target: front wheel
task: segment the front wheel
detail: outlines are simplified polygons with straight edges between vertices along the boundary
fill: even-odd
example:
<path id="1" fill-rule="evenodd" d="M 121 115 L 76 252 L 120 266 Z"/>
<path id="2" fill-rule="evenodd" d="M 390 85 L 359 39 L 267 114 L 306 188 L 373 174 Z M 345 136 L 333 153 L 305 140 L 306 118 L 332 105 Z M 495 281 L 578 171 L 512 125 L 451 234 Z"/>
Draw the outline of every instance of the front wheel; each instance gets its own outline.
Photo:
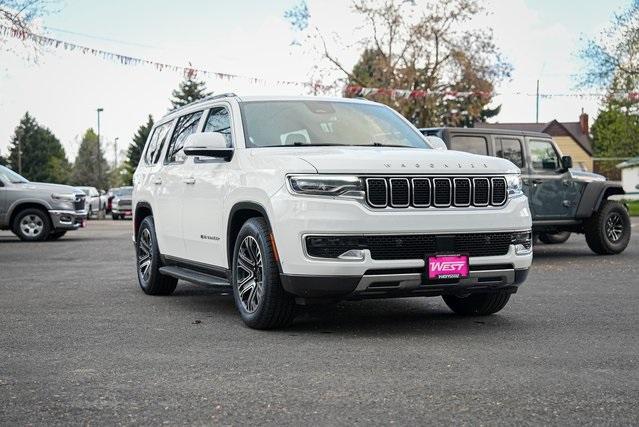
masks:
<path id="1" fill-rule="evenodd" d="M 585 235 L 587 244 L 593 252 L 603 255 L 616 254 L 620 253 L 625 250 L 630 240 L 631 228 L 630 217 L 625 207 L 620 203 L 615 201 L 607 200 L 601 207 L 585 224 Z"/>
<path id="2" fill-rule="evenodd" d="M 567 231 L 562 232 L 554 233 L 551 234 L 549 233 L 539 233 L 539 240 L 546 244 L 560 244 L 566 242 L 570 238 L 571 232 Z"/>
<path id="3" fill-rule="evenodd" d="M 275 257 L 275 250 L 271 241 L 269 228 L 264 218 L 251 218 L 242 227 L 236 240 L 233 255 L 232 281 L 235 304 L 245 324 L 253 329 L 269 329 L 283 327 L 291 323 L 295 314 L 295 304 L 293 296 L 285 292 L 281 284 L 278 267 Z"/>
<path id="4" fill-rule="evenodd" d="M 13 231 L 22 241 L 43 241 L 47 239 L 50 233 L 51 227 L 51 222 L 49 218 L 48 213 L 40 209 L 34 208 L 30 208 L 19 212 L 15 217 L 12 226 Z"/>
<path id="5" fill-rule="evenodd" d="M 501 292 L 481 294 L 472 294 L 466 297 L 459 297 L 451 295 L 442 296 L 445 302 L 451 310 L 460 315 L 477 316 L 483 316 L 493 314 L 504 308 L 508 302 L 510 297 L 510 293 L 501 291 Z"/>
<path id="6" fill-rule="evenodd" d="M 137 235 L 136 244 L 137 266 L 137 273 L 139 284 L 142 289 L 146 294 L 153 295 L 169 295 L 174 291 L 177 285 L 177 279 L 169 276 L 162 275 L 159 270 L 161 266 L 160 254 L 152 216 L 147 216 L 141 223 Z"/>

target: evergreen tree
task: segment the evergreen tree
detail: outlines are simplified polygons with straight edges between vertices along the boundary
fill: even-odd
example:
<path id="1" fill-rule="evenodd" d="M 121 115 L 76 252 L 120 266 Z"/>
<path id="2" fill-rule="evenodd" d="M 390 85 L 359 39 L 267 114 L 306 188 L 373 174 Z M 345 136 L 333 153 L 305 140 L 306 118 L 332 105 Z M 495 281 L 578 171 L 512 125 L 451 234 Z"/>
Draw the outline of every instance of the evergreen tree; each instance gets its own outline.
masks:
<path id="1" fill-rule="evenodd" d="M 130 144 L 127 150 L 127 158 L 124 165 L 125 167 L 122 172 L 122 178 L 124 182 L 129 185 L 131 184 L 133 175 L 140 161 L 143 149 L 154 124 L 153 116 L 149 115 L 146 123 L 140 126 L 133 137 L 132 144 Z"/>
<path id="2" fill-rule="evenodd" d="M 196 81 L 189 77 L 181 82 L 178 89 L 172 92 L 173 99 L 171 99 L 172 106 L 172 110 L 188 104 L 192 102 L 203 98 L 210 95 L 210 93 L 206 91 L 206 84 L 202 81 Z"/>
<path id="3" fill-rule="evenodd" d="M 5 157 L 1 155 L 0 156 L 0 165 L 5 166 L 7 166 L 8 163 Z"/>
<path id="4" fill-rule="evenodd" d="M 105 189 L 109 186 L 108 173 L 108 166 L 101 146 L 98 154 L 98 141 L 96 133 L 91 127 L 85 133 L 82 139 L 73 170 L 73 180 L 74 185 L 91 186 L 101 189 Z M 98 161 L 101 167 L 98 170 Z M 100 172 L 100 176 L 98 178 L 98 172 Z"/>
<path id="5" fill-rule="evenodd" d="M 38 182 L 67 183 L 69 179 L 70 165 L 66 157 L 64 149 L 59 141 L 50 130 L 39 125 L 35 119 L 29 113 L 25 113 L 14 133 L 9 150 L 8 164 L 15 171 L 19 173 L 29 180 Z"/>
<path id="6" fill-rule="evenodd" d="M 140 126 L 133 137 L 131 146 L 130 144 L 127 151 L 127 157 L 126 162 L 133 172 L 137 168 L 146 142 L 153 126 L 154 122 L 152 115 L 149 115 L 146 123 Z"/>

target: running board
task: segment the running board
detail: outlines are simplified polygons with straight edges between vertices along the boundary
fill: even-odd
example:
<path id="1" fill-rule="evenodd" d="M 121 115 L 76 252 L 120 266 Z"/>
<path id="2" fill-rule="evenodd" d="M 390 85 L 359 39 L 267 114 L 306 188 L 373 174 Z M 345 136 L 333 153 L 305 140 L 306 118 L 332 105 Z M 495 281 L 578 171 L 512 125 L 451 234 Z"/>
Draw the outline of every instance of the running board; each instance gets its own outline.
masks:
<path id="1" fill-rule="evenodd" d="M 161 274 L 170 276 L 196 284 L 228 289 L 232 286 L 229 281 L 223 278 L 177 266 L 165 266 L 158 269 Z"/>

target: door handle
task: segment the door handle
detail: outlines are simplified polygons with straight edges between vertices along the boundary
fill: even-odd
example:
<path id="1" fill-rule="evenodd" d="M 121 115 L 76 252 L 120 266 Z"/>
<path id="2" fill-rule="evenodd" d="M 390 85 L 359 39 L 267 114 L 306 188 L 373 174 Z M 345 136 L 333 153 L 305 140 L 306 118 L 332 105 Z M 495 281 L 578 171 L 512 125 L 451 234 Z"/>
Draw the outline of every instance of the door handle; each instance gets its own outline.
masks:
<path id="1" fill-rule="evenodd" d="M 160 185 L 162 184 L 162 180 L 161 178 L 157 178 L 152 182 L 156 185 Z"/>
<path id="2" fill-rule="evenodd" d="M 194 179 L 196 178 L 191 177 L 183 179 L 183 182 L 186 184 L 191 185 L 195 184 L 196 180 Z"/>

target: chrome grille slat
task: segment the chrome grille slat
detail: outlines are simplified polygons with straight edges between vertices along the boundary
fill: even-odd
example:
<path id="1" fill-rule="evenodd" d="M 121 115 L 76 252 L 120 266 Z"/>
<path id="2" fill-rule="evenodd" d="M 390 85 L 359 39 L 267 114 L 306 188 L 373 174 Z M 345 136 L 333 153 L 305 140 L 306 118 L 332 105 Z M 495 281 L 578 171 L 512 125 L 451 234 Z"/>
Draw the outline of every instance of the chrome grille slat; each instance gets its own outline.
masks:
<path id="1" fill-rule="evenodd" d="M 413 206 L 418 207 L 426 207 L 430 206 L 431 202 L 431 184 L 429 178 L 412 178 L 412 202 Z"/>
<path id="2" fill-rule="evenodd" d="M 374 208 L 422 208 L 435 207 L 439 208 L 456 207 L 497 207 L 502 206 L 508 201 L 507 184 L 506 179 L 502 176 L 407 176 L 375 176 L 373 177 L 365 177 L 366 189 L 366 200 L 368 205 Z"/>
<path id="3" fill-rule="evenodd" d="M 410 181 L 406 178 L 390 178 L 390 203 L 391 207 L 399 208 L 402 207 L 408 207 L 410 204 Z"/>
<path id="4" fill-rule="evenodd" d="M 454 178 L 453 181 L 454 194 L 454 198 L 453 202 L 455 206 L 462 207 L 467 207 L 471 205 L 472 189 L 471 182 L 469 178 Z"/>

